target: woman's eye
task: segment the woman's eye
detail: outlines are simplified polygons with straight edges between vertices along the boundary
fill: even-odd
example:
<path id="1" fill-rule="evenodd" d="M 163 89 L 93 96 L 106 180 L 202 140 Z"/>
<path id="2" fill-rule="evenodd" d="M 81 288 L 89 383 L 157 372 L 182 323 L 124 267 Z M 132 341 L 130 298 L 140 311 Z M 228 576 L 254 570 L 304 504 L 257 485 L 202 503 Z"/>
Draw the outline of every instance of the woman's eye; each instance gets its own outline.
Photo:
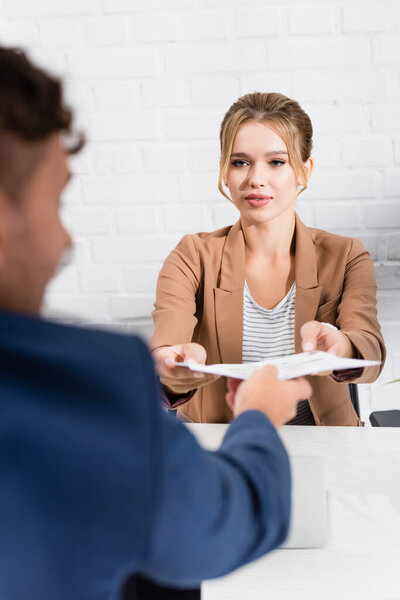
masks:
<path id="1" fill-rule="evenodd" d="M 233 160 L 231 164 L 235 167 L 239 167 L 247 166 L 249 163 L 247 161 L 243 160 Z"/>
<path id="2" fill-rule="evenodd" d="M 284 164 L 285 164 L 285 162 L 280 160 L 274 160 L 270 162 L 270 166 L 271 165 L 274 167 L 278 167 Z"/>

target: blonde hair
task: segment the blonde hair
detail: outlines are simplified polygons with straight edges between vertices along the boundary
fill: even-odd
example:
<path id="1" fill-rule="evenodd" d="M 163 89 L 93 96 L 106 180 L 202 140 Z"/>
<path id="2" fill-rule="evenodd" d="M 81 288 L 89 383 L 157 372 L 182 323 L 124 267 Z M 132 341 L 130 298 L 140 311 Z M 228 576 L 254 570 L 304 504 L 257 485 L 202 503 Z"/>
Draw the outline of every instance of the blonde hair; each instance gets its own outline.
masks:
<path id="1" fill-rule="evenodd" d="M 279 93 L 266 93 L 254 92 L 241 97 L 229 108 L 222 121 L 220 131 L 221 161 L 218 182 L 218 189 L 226 198 L 230 199 L 223 189 L 222 184 L 223 178 L 227 171 L 229 164 L 235 137 L 239 126 L 246 121 L 251 120 L 269 125 L 284 141 L 288 151 L 289 162 L 302 185 L 302 192 L 307 188 L 307 176 L 304 164 L 311 155 L 313 130 L 310 119 L 297 102 Z"/>

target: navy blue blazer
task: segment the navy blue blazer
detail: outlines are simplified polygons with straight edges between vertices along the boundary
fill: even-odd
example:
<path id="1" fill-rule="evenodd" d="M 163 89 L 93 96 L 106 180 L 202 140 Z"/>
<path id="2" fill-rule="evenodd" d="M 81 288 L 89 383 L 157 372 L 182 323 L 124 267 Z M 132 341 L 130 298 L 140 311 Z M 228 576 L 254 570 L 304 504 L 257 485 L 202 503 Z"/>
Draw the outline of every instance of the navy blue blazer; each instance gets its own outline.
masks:
<path id="1" fill-rule="evenodd" d="M 251 411 L 233 421 L 218 452 L 204 451 L 182 424 L 165 413 L 160 404 L 160 389 L 149 353 L 143 342 L 136 337 L 60 325 L 39 319 L 1 312 L 0 325 L 0 600 L 101 600 L 119 598 L 125 578 L 136 572 L 162 583 L 181 587 L 197 585 L 203 579 L 220 576 L 281 544 L 287 535 L 290 507 L 290 474 L 287 454 L 273 426 L 261 412 Z"/>

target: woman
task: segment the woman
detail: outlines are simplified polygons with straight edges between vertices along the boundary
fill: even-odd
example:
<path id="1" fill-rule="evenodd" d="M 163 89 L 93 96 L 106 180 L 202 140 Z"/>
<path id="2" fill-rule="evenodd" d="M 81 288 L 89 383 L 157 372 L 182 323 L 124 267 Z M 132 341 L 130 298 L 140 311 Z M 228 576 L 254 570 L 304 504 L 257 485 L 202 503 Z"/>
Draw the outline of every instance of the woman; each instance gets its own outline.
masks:
<path id="1" fill-rule="evenodd" d="M 221 150 L 219 189 L 240 211 L 240 219 L 236 224 L 214 232 L 186 235 L 167 258 L 160 272 L 153 315 L 155 327 L 151 343 L 156 363 L 168 402 L 185 421 L 227 423 L 233 414 L 225 401 L 226 380 L 175 366 L 173 362 L 192 359 L 204 363 L 238 363 L 316 349 L 332 352 L 342 357 L 356 357 L 383 361 L 381 366 L 310 377 L 313 395 L 299 404 L 297 417 L 290 423 L 317 425 L 361 425 L 349 397 L 348 382 L 371 383 L 378 377 L 384 363 L 385 349 L 376 314 L 376 285 L 372 261 L 360 241 L 305 226 L 295 213 L 296 197 L 307 187 L 312 171 L 312 126 L 308 116 L 295 101 L 277 93 L 253 93 L 242 97 L 230 107 L 222 122 L 220 134 Z M 223 183 L 230 192 L 230 198 L 224 190 Z"/>

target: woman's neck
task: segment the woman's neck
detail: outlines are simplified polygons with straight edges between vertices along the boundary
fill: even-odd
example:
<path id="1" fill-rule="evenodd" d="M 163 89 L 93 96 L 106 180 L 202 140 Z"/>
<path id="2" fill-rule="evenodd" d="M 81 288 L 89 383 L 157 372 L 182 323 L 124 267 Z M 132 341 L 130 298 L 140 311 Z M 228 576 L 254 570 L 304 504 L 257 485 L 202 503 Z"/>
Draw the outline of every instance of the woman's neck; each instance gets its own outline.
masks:
<path id="1" fill-rule="evenodd" d="M 294 211 L 289 213 L 284 213 L 272 220 L 264 223 L 246 223 L 242 218 L 241 223 L 244 236 L 247 256 L 256 256 L 264 259 L 268 261 L 273 261 L 286 258 L 294 254 L 294 240 L 295 220 Z"/>

